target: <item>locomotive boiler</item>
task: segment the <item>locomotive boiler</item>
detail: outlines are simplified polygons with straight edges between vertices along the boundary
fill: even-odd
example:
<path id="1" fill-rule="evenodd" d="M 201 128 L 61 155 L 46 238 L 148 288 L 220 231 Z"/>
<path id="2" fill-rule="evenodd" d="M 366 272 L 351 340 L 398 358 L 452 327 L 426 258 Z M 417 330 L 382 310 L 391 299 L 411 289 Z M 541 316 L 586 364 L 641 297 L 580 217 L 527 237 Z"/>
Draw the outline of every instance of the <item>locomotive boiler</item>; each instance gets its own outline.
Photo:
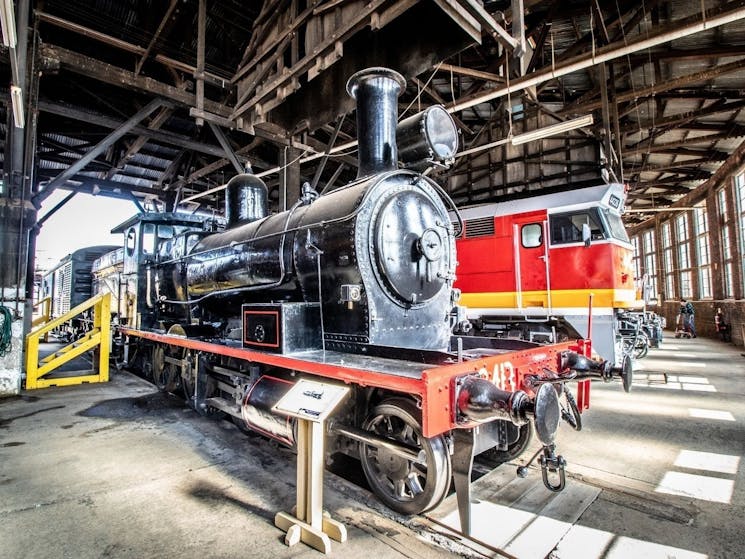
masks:
<path id="1" fill-rule="evenodd" d="M 358 73 L 348 84 L 348 93 L 358 100 L 359 172 L 355 182 L 321 197 L 306 186 L 302 197 L 287 211 L 268 216 L 266 187 L 260 179 L 250 174 L 235 176 L 227 185 L 227 230 L 201 238 L 188 256 L 183 280 L 185 299 L 198 305 L 199 320 L 211 323 L 236 317 L 236 309 L 244 304 L 245 338 L 249 344 L 274 343 L 265 323 L 262 303 L 280 304 L 298 315 L 322 316 L 322 342 L 326 348 L 353 351 L 388 348 L 403 348 L 447 351 L 450 339 L 449 312 L 455 302 L 452 288 L 455 266 L 455 242 L 447 208 L 435 182 L 418 172 L 398 168 L 395 113 L 398 95 L 405 82 L 396 72 L 374 69 Z M 308 303 L 305 307 L 286 303 Z M 233 330 L 242 326 L 234 321 Z"/>
<path id="2" fill-rule="evenodd" d="M 454 289 L 456 257 L 450 198 L 421 171 L 422 167 L 454 158 L 458 138 L 452 119 L 441 106 L 397 123 L 397 97 L 406 82 L 393 70 L 374 68 L 360 71 L 349 79 L 347 92 L 356 99 L 359 140 L 359 173 L 353 182 L 320 196 L 306 187 L 300 200 L 284 213 L 268 214 L 265 184 L 252 173 L 237 176 L 227 186 L 226 228 L 217 232 L 196 217 L 179 214 L 141 214 L 117 228 L 125 237 L 121 275 L 124 309 L 119 309 L 124 363 L 145 370 L 162 389 L 183 392 L 189 405 L 202 414 L 227 415 L 237 424 L 292 446 L 295 439 L 295 423 L 272 408 L 300 378 L 347 385 L 350 392 L 334 413 L 327 435 L 327 451 L 358 458 L 372 491 L 392 509 L 412 515 L 435 507 L 444 499 L 454 478 L 465 531 L 468 524 L 468 493 L 473 457 L 489 451 L 500 463 L 523 453 L 534 431 L 544 448 L 540 464 L 550 490 L 562 489 L 564 460 L 555 454 L 554 438 L 561 416 L 579 421 L 579 412 L 589 406 L 589 379 L 611 380 L 620 372 L 588 359 L 585 339 L 548 345 L 451 335 L 451 318 L 458 291 Z M 562 386 L 569 381 L 580 383 L 579 399 L 562 411 Z"/>

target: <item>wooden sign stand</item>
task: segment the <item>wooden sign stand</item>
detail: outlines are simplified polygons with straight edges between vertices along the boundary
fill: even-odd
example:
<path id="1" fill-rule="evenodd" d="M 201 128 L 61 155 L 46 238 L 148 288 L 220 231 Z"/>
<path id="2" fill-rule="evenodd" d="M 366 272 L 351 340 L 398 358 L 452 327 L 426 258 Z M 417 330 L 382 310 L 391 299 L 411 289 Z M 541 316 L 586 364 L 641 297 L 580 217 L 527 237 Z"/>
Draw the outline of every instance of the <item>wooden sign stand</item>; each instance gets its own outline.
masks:
<path id="1" fill-rule="evenodd" d="M 297 449 L 297 501 L 292 513 L 278 512 L 275 516 L 275 526 L 286 532 L 285 543 L 291 547 L 301 541 L 322 552 L 328 554 L 331 550 L 330 538 L 343 543 L 347 537 L 346 527 L 323 513 L 323 488 L 325 419 L 349 391 L 347 387 L 300 379 L 274 407 L 272 411 L 294 417 L 298 420 Z"/>

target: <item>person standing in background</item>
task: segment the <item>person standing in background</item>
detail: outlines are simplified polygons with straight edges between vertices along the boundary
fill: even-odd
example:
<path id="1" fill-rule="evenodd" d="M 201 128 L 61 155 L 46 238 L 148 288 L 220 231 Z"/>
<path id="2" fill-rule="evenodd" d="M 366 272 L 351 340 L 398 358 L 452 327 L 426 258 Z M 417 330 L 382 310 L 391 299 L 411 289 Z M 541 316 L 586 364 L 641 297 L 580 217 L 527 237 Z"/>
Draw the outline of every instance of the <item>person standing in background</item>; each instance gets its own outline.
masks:
<path id="1" fill-rule="evenodd" d="M 723 342 L 731 342 L 731 337 L 730 324 L 727 323 L 723 312 L 721 308 L 717 308 L 717 311 L 715 315 L 715 323 L 716 329 L 720 336 Z"/>
<path id="2" fill-rule="evenodd" d="M 681 307 L 680 312 L 683 318 L 683 323 L 684 329 L 690 333 L 693 338 L 697 337 L 695 329 L 694 321 L 694 317 L 695 313 L 692 303 L 691 303 L 685 299 L 681 299 Z"/>

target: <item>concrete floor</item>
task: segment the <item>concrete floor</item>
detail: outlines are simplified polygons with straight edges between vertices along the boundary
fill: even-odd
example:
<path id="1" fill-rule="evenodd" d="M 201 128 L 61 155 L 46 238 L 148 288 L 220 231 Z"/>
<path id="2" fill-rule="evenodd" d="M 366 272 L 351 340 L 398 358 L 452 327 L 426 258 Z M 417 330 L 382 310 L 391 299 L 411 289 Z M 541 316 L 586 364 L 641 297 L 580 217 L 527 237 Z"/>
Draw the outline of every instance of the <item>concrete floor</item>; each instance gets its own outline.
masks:
<path id="1" fill-rule="evenodd" d="M 625 394 L 618 385 L 593 383 L 592 406 L 583 416 L 585 428 L 579 433 L 563 428 L 558 438 L 559 450 L 567 459 L 571 479 L 599 486 L 602 491 L 558 548 L 553 557 L 567 559 L 630 557 L 692 559 L 745 559 L 745 358 L 741 347 L 706 338 L 677 339 L 667 332 L 660 348 L 651 350 L 647 357 L 636 362 L 634 382 L 631 393 Z"/>
<path id="2" fill-rule="evenodd" d="M 247 437 L 230 423 L 200 417 L 177 398 L 153 392 L 152 386 L 128 373 L 116 373 L 110 383 L 38 390 L 0 401 L 0 557 L 10 559 L 72 558 L 157 558 L 318 557 L 322 554 L 301 543 L 291 548 L 284 545 L 284 533 L 273 525 L 274 513 L 291 508 L 295 502 L 295 455 L 262 439 Z M 369 494 L 331 474 L 325 476 L 324 508 L 348 527 L 348 542 L 332 542 L 331 557 L 450 557 L 449 549 L 432 545 L 417 533 L 366 507 Z"/>
<path id="3" fill-rule="evenodd" d="M 127 373 L 115 373 L 108 384 L 40 390 L 0 401 L 0 558 L 199 557 L 318 557 L 322 555 L 301 543 L 289 549 L 273 522 L 275 512 L 289 509 L 295 501 L 295 455 L 261 438 L 244 436 L 230 422 L 205 419 L 183 406 L 179 399 L 154 392 L 150 385 Z M 677 340 L 670 336 L 637 365 L 632 393 L 624 394 L 619 384 L 593 384 L 592 408 L 584 414 L 584 429 L 576 433 L 563 424 L 558 437 L 558 451 L 569 461 L 567 487 L 558 506 L 529 509 L 530 502 L 545 499 L 538 469 L 532 468 L 528 479 L 514 482 L 514 463 L 480 479 L 477 497 L 489 496 L 493 503 L 480 502 L 478 510 L 490 511 L 478 519 L 498 533 L 508 524 L 493 511 L 505 510 L 516 536 L 537 541 L 563 521 L 563 529 L 548 546 L 520 547 L 503 533 L 504 549 L 521 550 L 512 556 L 564 559 L 714 559 L 745 558 L 745 376 L 743 349 L 709 339 Z M 350 531 L 347 543 L 332 542 L 332 557 L 464 557 L 503 556 L 498 551 L 464 541 L 427 517 L 403 518 L 386 509 L 366 491 L 327 471 L 323 506 Z M 531 498 L 517 498 L 516 487 L 522 487 Z M 515 524 L 516 517 L 525 518 L 525 526 Z M 575 494 L 581 506 L 571 504 Z"/>

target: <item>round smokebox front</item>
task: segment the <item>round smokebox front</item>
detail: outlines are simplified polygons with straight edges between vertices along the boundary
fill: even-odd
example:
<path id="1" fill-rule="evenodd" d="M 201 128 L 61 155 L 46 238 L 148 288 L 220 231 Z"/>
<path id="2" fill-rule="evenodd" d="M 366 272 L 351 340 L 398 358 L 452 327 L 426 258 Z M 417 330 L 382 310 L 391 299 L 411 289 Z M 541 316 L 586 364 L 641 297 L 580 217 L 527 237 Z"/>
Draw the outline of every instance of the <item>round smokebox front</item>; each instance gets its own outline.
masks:
<path id="1" fill-rule="evenodd" d="M 446 287 L 443 271 L 447 270 L 450 257 L 449 241 L 442 207 L 428 193 L 415 185 L 405 184 L 389 185 L 376 204 L 369 239 L 376 278 L 391 299 L 401 306 L 412 307 L 425 304 Z"/>

